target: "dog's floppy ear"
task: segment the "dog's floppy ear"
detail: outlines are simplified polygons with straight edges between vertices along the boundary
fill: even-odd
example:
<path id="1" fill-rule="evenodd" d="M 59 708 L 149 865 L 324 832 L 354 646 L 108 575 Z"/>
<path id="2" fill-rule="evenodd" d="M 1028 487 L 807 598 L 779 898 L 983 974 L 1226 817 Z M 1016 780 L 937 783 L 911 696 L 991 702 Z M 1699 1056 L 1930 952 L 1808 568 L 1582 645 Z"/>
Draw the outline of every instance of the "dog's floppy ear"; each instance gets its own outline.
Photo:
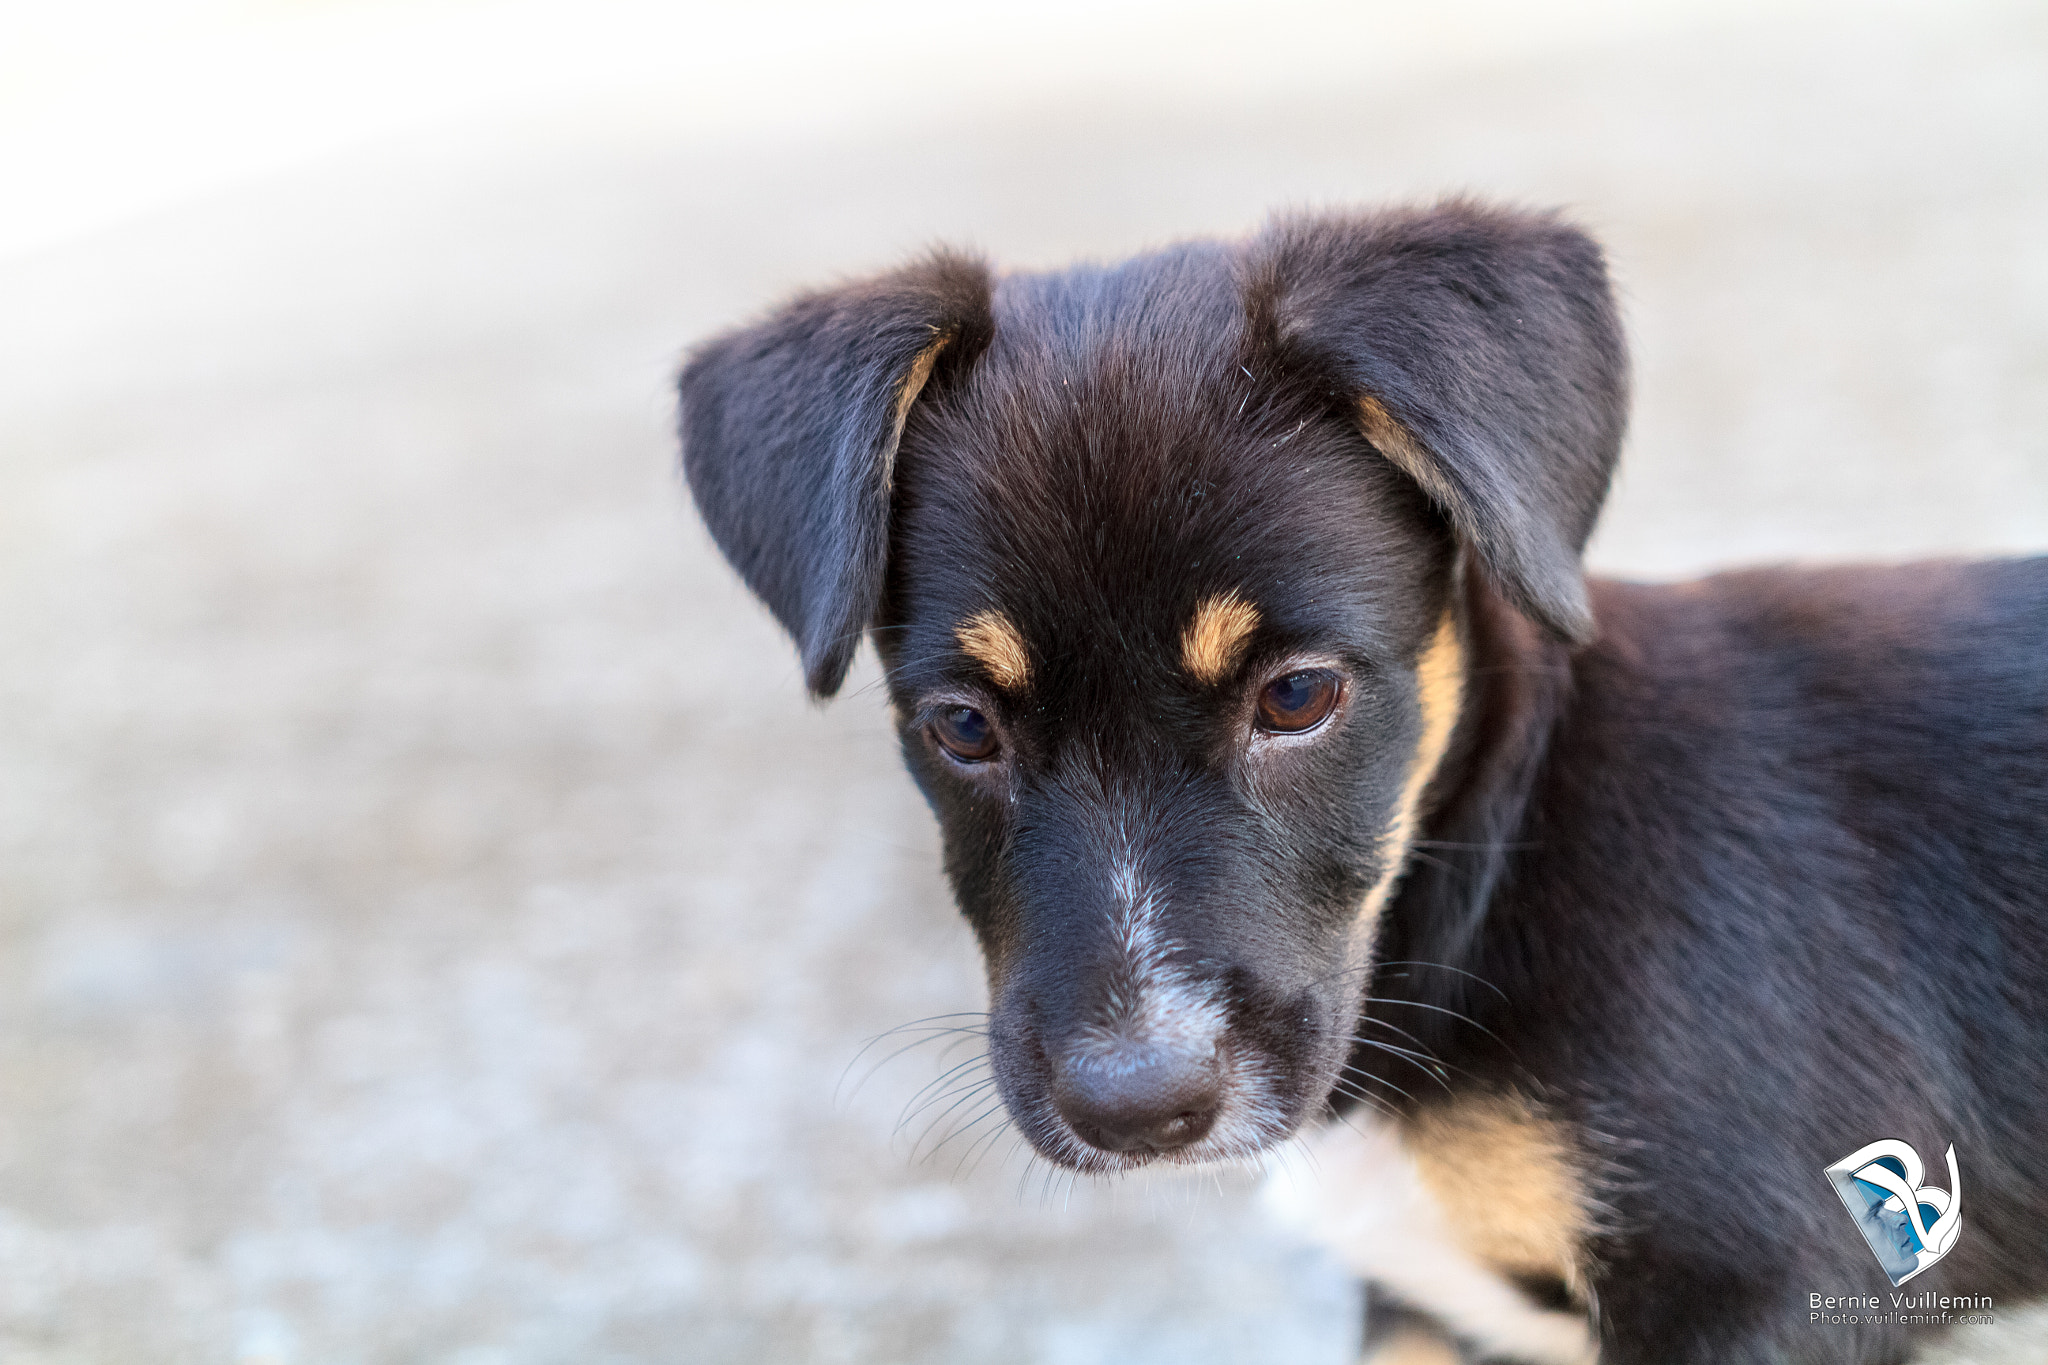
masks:
<path id="1" fill-rule="evenodd" d="M 1608 486 L 1625 425 L 1628 382 L 1625 346 L 1599 246 L 1554 215 L 1515 213 L 1454 200 L 1431 209 L 1356 216 L 1307 216 L 1276 221 L 1253 247 L 1248 305 L 1272 341 L 1344 392 L 1368 441 L 1419 484 L 1520 610 L 1568 641 L 1584 642 L 1594 631 L 1579 558 Z"/>
<path id="2" fill-rule="evenodd" d="M 942 356 L 955 361 L 981 349 L 990 331 L 990 277 L 982 263 L 943 251 L 895 273 L 796 298 L 764 322 L 717 337 L 694 351 L 680 377 L 683 464 L 694 498 L 722 551 L 796 640 L 811 693 L 823 697 L 836 693 L 878 604 L 884 578 L 894 459 L 909 412 Z"/>

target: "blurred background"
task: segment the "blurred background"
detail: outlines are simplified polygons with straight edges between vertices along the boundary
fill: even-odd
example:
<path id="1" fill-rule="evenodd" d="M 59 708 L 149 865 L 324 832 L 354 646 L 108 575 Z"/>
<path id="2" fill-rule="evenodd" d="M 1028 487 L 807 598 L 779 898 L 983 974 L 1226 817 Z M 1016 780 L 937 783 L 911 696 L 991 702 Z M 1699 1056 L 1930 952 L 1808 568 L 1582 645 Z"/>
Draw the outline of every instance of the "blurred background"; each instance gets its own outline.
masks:
<path id="1" fill-rule="evenodd" d="M 870 661 L 831 709 L 807 706 L 791 649 L 715 556 L 674 476 L 669 381 L 681 347 L 803 285 L 884 266 L 937 239 L 1034 266 L 1253 227 L 1274 207 L 1413 199 L 1459 190 L 1567 209 L 1609 243 L 1640 362 L 1634 435 L 1592 559 L 1603 572 L 1672 578 L 1735 562 L 2048 550 L 2048 9 L 2032 3 L 1088 4 L 369 3 L 365 0 L 10 5 L 0 40 L 0 1358 L 10 1362 L 870 1362 L 1335 1365 L 1355 1347 L 1356 1293 L 1335 1266 L 1263 1220 L 1248 1175 L 1073 1187 L 1016 1151 L 975 1102 L 898 1117 L 972 1048 L 855 1055 L 884 1029 L 984 1005 L 976 956 L 937 873 L 935 832 L 895 757 Z"/>

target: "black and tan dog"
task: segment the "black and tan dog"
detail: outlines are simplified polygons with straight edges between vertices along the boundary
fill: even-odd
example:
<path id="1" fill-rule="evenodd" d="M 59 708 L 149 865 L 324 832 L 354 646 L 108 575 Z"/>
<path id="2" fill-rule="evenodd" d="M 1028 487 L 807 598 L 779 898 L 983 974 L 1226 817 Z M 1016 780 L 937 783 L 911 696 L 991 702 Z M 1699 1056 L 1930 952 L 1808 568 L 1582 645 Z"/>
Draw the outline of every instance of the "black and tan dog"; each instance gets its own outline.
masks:
<path id="1" fill-rule="evenodd" d="M 1622 443 L 1625 351 L 1599 248 L 1556 218 L 1453 203 L 1422 211 L 1283 219 L 1247 242 L 1188 244 L 1112 266 L 1009 276 L 943 252 L 886 276 L 807 296 L 696 351 L 681 379 L 685 470 L 722 549 L 799 643 L 811 691 L 833 694 L 865 634 L 885 660 L 905 758 L 943 825 L 947 871 L 988 960 L 991 1061 L 1010 1114 L 1042 1155 L 1086 1172 L 1244 1157 L 1279 1145 L 1356 1096 L 1378 1117 L 1323 1137 L 1323 1231 L 1360 1270 L 1440 1317 L 1481 1354 L 1620 1364 L 1906 1360 L 1925 1329 L 1908 1321 L 1815 1321 L 1810 1300 L 1891 1289 L 1822 1169 L 1880 1137 L 1959 1154 L 1969 1213 L 1954 1251 L 1910 1287 L 2016 1307 L 2048 1286 L 2048 561 L 1728 575 L 1672 588 L 1584 581 L 1578 561 Z"/>

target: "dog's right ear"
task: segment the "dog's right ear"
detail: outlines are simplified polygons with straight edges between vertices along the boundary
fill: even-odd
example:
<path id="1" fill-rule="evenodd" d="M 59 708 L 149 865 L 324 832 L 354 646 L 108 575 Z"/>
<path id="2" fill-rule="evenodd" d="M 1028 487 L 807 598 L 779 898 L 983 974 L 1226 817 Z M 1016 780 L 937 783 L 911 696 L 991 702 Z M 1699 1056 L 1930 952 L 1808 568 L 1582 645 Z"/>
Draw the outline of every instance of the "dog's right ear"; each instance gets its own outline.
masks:
<path id="1" fill-rule="evenodd" d="M 1519 610 L 1563 640 L 1584 644 L 1595 630 L 1579 558 L 1604 498 L 1621 443 L 1627 408 L 1627 354 L 1601 251 L 1591 239 L 1553 215 L 1507 211 L 1455 199 L 1426 210 L 1282 218 L 1254 244 L 1251 303 L 1256 326 L 1342 395 L 1369 443 L 1416 482 Z"/>
<path id="2" fill-rule="evenodd" d="M 763 322 L 716 337 L 693 352 L 680 377 L 683 465 L 694 499 L 721 550 L 797 642 L 810 691 L 821 698 L 836 693 L 878 604 L 884 579 L 894 458 L 910 410 L 942 357 L 955 366 L 982 350 L 992 330 L 989 272 L 981 262 L 942 251 L 896 273 L 796 298 Z"/>

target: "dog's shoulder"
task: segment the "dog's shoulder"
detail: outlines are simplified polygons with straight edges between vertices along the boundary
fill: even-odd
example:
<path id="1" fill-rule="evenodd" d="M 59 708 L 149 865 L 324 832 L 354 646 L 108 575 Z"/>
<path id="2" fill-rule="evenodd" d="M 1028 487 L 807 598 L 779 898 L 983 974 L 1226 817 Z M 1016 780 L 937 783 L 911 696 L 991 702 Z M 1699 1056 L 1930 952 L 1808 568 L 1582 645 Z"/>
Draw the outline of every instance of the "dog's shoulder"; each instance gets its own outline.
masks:
<path id="1" fill-rule="evenodd" d="M 1753 570 L 1666 586 L 1595 583 L 1601 637 L 1572 660 L 1571 697 L 1550 740 L 1545 773 L 1531 808 L 1545 861 L 1578 897 L 1628 897 L 1637 922 L 1645 905 L 1688 906 L 1691 920 L 1723 926 L 1775 906 L 1811 927 L 1830 922 L 1821 907 L 1840 907 L 1839 929 L 1909 918 L 1922 925 L 2005 925 L 2034 939 L 2043 935 L 2040 886 L 2048 883 L 2048 597 L 2048 558 L 1801 570 Z M 1724 904 L 1739 886 L 1742 916 Z"/>
<path id="2" fill-rule="evenodd" d="M 1589 581 L 1607 643 L 1640 664 L 1666 659 L 1696 667 L 1700 650 L 1715 650 L 1730 668 L 1751 668 L 1770 661 L 1844 662 L 1862 655 L 1881 665 L 1866 680 L 1922 677 L 1929 669 L 1972 668 L 1970 660 L 2035 662 L 2048 638 L 2048 555 L 2030 558 L 1932 561 L 1809 568 L 1776 567 L 1731 571 L 1684 583 L 1647 584 L 1597 578 Z"/>
<path id="3" fill-rule="evenodd" d="M 2027 749 L 2038 773 L 2048 719 L 2048 557 L 2029 559 L 1739 571 L 1681 584 L 1651 585 L 1595 580 L 1592 587 L 1602 635 L 1573 662 L 1577 737 L 1625 742 L 1643 769 L 1641 744 L 1670 759 L 1680 748 L 1709 771 L 1761 755 L 1824 764 L 1818 775 L 1833 778 L 1878 763 L 1894 773 L 1924 765 L 1953 773 Z"/>

